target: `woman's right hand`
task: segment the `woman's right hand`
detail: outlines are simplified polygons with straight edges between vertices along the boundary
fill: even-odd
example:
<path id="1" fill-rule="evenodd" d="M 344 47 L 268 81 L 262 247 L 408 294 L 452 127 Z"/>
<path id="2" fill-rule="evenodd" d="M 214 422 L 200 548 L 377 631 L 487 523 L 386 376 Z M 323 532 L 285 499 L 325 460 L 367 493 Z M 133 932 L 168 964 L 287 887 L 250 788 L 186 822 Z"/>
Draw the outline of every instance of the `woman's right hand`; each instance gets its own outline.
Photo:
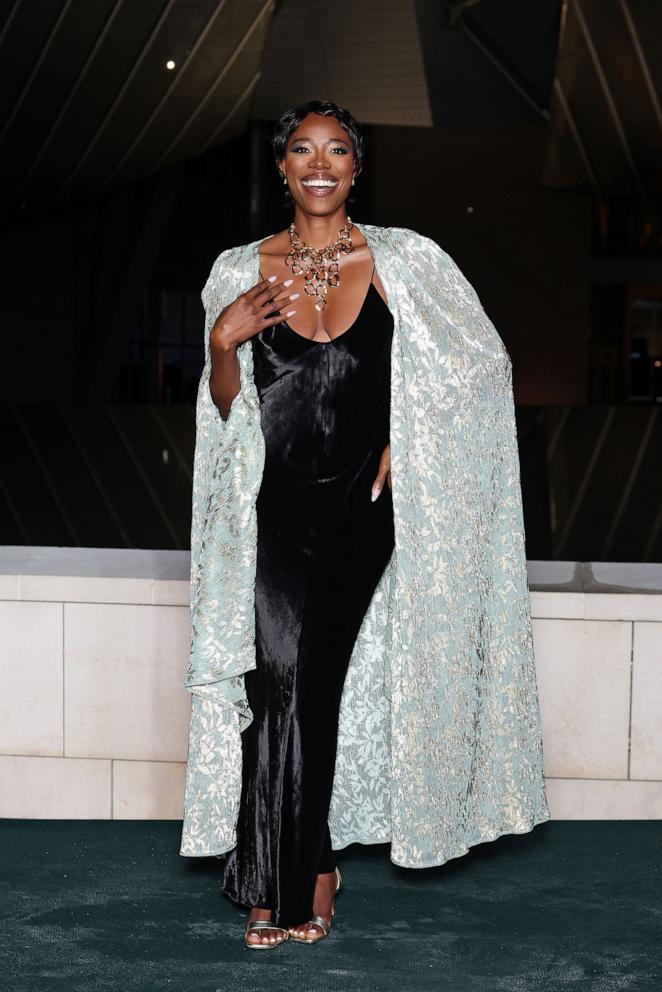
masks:
<path id="1" fill-rule="evenodd" d="M 280 311 L 288 304 L 299 297 L 299 293 L 288 292 L 293 282 L 291 278 L 283 281 L 274 276 L 262 280 L 239 296 L 219 313 L 210 334 L 210 348 L 213 353 L 226 354 L 235 350 L 238 345 L 254 336 L 263 330 L 278 323 L 294 314 L 297 310 L 289 310 L 283 315 Z"/>

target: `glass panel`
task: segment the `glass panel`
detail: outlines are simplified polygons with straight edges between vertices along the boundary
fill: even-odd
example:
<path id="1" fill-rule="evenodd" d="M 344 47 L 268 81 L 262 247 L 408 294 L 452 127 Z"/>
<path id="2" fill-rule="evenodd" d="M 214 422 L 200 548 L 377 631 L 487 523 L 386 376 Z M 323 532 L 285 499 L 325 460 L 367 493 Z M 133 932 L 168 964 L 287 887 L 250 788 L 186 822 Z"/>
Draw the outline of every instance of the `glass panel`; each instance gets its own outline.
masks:
<path id="1" fill-rule="evenodd" d="M 630 319 L 631 338 L 630 363 L 630 400 L 662 403 L 662 299 L 637 299 L 631 304 Z"/>

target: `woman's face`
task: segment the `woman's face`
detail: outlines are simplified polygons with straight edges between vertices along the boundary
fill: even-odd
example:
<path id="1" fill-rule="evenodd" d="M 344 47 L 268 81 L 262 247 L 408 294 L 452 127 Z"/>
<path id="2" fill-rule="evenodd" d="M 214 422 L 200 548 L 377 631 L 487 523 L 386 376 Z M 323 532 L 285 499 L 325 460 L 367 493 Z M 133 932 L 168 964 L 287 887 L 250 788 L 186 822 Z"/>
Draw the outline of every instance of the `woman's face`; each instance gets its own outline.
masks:
<path id="1" fill-rule="evenodd" d="M 334 117 L 326 117 L 311 113 L 306 117 L 288 139 L 284 158 L 280 164 L 281 171 L 287 178 L 289 189 L 296 204 L 306 212 L 317 216 L 333 213 L 344 203 L 350 193 L 354 167 L 354 158 L 352 140 Z"/>

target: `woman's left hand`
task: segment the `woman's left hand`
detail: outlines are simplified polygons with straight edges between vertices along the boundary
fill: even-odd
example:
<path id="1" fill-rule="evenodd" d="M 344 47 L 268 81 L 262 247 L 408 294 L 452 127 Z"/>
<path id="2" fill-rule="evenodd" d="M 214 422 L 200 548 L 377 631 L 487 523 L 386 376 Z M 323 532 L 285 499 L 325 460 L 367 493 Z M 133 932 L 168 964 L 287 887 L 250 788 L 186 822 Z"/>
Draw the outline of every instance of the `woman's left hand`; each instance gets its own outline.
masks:
<path id="1" fill-rule="evenodd" d="M 385 481 L 387 481 L 390 489 L 392 489 L 391 472 L 390 443 L 385 448 L 381 456 L 377 475 L 373 484 L 371 499 L 373 503 L 382 492 Z"/>

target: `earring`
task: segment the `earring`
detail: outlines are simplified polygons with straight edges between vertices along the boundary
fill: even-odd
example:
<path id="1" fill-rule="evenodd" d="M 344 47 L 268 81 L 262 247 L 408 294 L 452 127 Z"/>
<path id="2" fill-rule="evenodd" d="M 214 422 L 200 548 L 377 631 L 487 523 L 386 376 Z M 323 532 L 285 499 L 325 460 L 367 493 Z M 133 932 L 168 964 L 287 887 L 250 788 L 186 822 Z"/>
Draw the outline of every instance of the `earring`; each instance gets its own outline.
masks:
<path id="1" fill-rule="evenodd" d="M 355 179 L 353 176 L 351 183 L 352 186 L 356 185 L 355 184 Z"/>
<path id="2" fill-rule="evenodd" d="M 287 185 L 287 180 L 285 175 L 283 174 L 282 173 L 283 177 L 283 185 Z"/>

